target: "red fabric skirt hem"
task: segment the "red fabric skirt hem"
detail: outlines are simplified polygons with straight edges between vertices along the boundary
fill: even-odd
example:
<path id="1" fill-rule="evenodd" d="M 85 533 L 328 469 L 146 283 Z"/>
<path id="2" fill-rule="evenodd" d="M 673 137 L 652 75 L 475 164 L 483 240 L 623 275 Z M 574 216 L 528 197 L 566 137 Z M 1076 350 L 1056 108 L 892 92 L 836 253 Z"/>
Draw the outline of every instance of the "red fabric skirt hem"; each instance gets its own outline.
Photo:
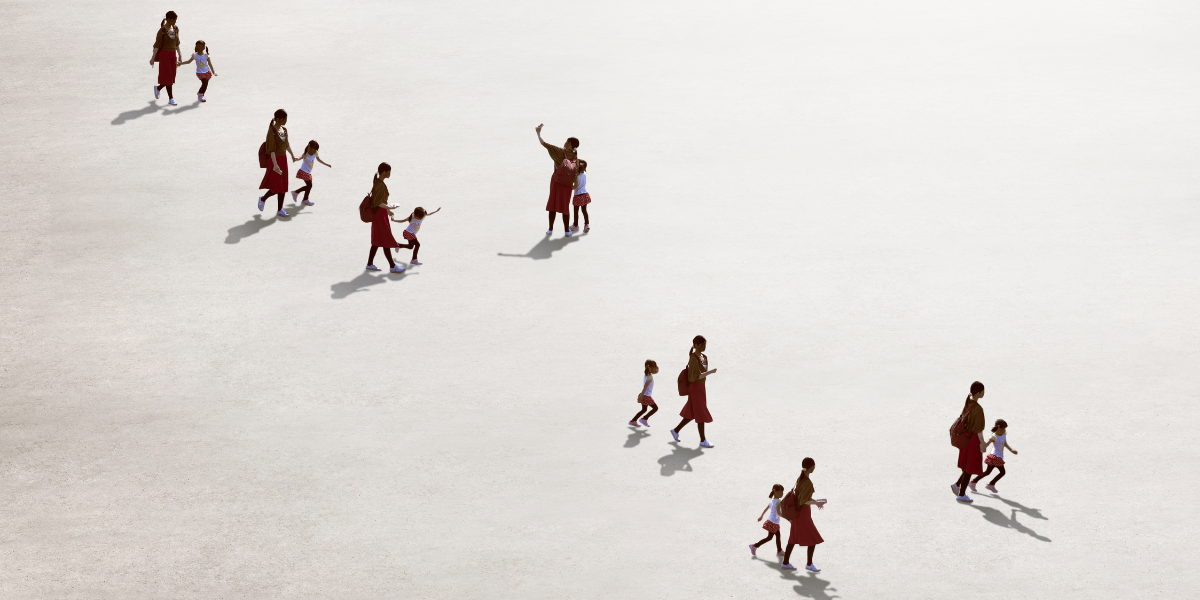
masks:
<path id="1" fill-rule="evenodd" d="M 770 533 L 777 533 L 781 530 L 779 524 L 768 520 L 763 522 L 762 528 Z"/>
<path id="2" fill-rule="evenodd" d="M 982 453 L 979 448 L 980 444 L 978 434 L 972 433 L 965 446 L 959 450 L 959 456 L 957 464 L 958 468 L 969 474 L 977 475 L 983 473 L 982 464 L 983 458 Z"/>
<path id="3" fill-rule="evenodd" d="M 274 194 L 283 193 L 288 191 L 288 183 L 286 173 L 286 158 L 282 155 L 276 155 L 276 163 L 280 165 L 281 173 L 276 173 L 271 163 L 270 157 L 268 154 L 267 162 L 267 166 L 259 189 L 267 190 L 267 194 Z"/>
<path id="4" fill-rule="evenodd" d="M 159 69 L 158 76 L 158 85 L 172 85 L 175 83 L 177 66 L 176 52 L 172 50 L 160 49 L 158 56 Z"/>
<path id="5" fill-rule="evenodd" d="M 548 201 L 546 207 L 546 211 L 566 214 L 569 212 L 573 191 L 571 187 L 558 184 L 552 178 L 550 186 L 550 191 Z"/>
<path id="6" fill-rule="evenodd" d="M 809 546 L 823 543 L 823 539 L 816 528 L 811 518 L 811 505 L 806 504 L 799 509 L 799 514 L 796 519 L 792 520 L 790 526 L 790 532 L 788 542 L 789 545 Z"/>
<path id="7" fill-rule="evenodd" d="M 707 408 L 705 384 L 704 379 L 690 384 L 689 389 L 688 400 L 681 411 L 680 416 L 685 419 L 692 419 L 699 423 L 711 423 L 713 419 Z"/>
<path id="8" fill-rule="evenodd" d="M 371 225 L 371 246 L 389 248 L 398 248 L 399 246 L 392 233 L 387 210 L 384 206 L 376 207 L 376 212 Z"/>

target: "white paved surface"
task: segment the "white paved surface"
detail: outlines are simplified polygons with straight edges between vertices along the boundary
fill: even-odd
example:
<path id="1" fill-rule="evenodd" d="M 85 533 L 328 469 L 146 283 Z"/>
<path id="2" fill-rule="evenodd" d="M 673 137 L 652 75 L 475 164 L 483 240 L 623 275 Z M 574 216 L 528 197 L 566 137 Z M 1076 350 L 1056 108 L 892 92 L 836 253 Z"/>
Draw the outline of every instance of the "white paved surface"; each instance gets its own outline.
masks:
<path id="1" fill-rule="evenodd" d="M 1195 2 L 604 2 L 0 3 L 0 294 L 0 598 L 1184 598 L 1195 593 L 1198 328 L 1200 192 L 1200 9 Z M 791 484 L 805 455 L 817 459 L 821 576 L 782 575 L 775 561 L 748 558 L 771 483 Z M 973 379 L 985 381 L 987 418 L 1007 418 L 1015 449 L 999 498 L 979 493 L 975 507 L 957 506 L 946 487 L 957 475 L 946 431 Z M 316 167 L 315 205 L 282 222 L 256 211 L 256 150 L 273 110 L 286 107 L 296 147 L 315 137 L 333 168 Z M 393 164 L 392 197 L 403 206 L 445 207 L 421 231 L 425 264 L 402 276 L 363 274 L 369 229 L 355 214 L 377 162 Z M 532 130 L 541 121 L 554 143 L 575 134 L 589 163 L 595 231 L 579 240 L 542 242 L 550 165 Z M 208 40 L 218 72 L 204 106 L 195 106 L 191 66 L 181 68 L 177 109 L 150 108 L 149 50 L 160 14 L 176 9 L 185 41 Z M 694 427 L 677 449 L 666 443 L 683 401 L 669 391 L 695 333 L 709 337 L 712 450 L 697 452 Z M 647 436 L 627 430 L 644 358 L 660 361 L 660 412 Z"/>

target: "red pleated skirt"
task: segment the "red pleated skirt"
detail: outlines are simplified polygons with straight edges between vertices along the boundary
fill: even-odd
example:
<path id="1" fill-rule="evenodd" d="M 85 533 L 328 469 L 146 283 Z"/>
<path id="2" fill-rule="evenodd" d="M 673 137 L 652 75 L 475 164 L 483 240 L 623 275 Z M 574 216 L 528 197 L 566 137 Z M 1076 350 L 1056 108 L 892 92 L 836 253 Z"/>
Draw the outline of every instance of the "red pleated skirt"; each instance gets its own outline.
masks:
<path id="1" fill-rule="evenodd" d="M 566 214 L 570 211 L 570 207 L 573 196 L 573 190 L 570 186 L 558 184 L 553 179 L 551 180 L 549 197 L 546 210 L 550 212 L 554 212 Z"/>
<path id="2" fill-rule="evenodd" d="M 158 85 L 171 85 L 175 84 L 177 66 L 176 51 L 164 49 L 160 49 L 158 56 L 159 71 L 158 74 Z"/>
<path id="3" fill-rule="evenodd" d="M 959 450 L 959 456 L 957 466 L 965 472 L 970 474 L 977 475 L 983 473 L 982 465 L 983 457 L 980 448 L 980 443 L 978 434 L 972 433 L 965 446 Z"/>
<path id="4" fill-rule="evenodd" d="M 392 233 L 387 211 L 385 207 L 380 206 L 376 208 L 376 212 L 371 225 L 371 246 L 389 248 L 398 248 L 399 246 Z"/>
<path id="5" fill-rule="evenodd" d="M 705 381 L 703 379 L 689 384 L 688 400 L 680 414 L 683 419 L 693 419 L 698 423 L 711 423 L 713 419 L 707 408 L 706 399 Z"/>
<path id="6" fill-rule="evenodd" d="M 281 154 L 275 154 L 275 163 L 280 167 L 281 173 L 276 173 L 273 166 L 269 154 L 267 160 L 267 166 L 259 189 L 267 190 L 266 194 L 274 194 L 283 193 L 288 191 L 288 179 L 286 175 L 288 167 L 286 155 Z"/>
<path id="7" fill-rule="evenodd" d="M 823 539 L 816 528 L 811 518 L 811 505 L 806 504 L 799 509 L 799 513 L 796 518 L 791 521 L 790 526 L 790 533 L 788 541 L 789 545 L 809 546 L 823 543 Z"/>

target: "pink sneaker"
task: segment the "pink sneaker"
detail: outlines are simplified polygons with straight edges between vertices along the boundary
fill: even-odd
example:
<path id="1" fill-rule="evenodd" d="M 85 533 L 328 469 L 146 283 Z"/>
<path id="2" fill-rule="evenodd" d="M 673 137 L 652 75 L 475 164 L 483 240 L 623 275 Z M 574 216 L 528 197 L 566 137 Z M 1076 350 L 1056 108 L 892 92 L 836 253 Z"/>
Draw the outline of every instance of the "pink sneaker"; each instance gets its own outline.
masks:
<path id="1" fill-rule="evenodd" d="M 633 427 L 637 427 L 638 425 L 636 422 L 631 420 L 631 421 L 627 424 Z"/>
<path id="2" fill-rule="evenodd" d="M 410 261 L 410 265 L 415 265 L 419 266 L 423 264 L 423 263 L 415 259 L 414 259 Z"/>

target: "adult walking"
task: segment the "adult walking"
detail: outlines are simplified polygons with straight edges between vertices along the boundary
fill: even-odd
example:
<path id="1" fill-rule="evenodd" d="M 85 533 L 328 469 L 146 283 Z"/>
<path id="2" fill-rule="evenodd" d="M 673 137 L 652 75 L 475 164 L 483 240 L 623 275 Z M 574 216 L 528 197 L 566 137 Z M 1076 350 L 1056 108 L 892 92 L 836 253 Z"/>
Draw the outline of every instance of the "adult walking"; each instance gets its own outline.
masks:
<path id="1" fill-rule="evenodd" d="M 574 190 L 577 185 L 577 149 L 579 145 L 579 140 L 573 137 L 569 137 L 562 148 L 548 144 L 542 139 L 541 132 L 544 124 L 539 124 L 535 129 L 540 143 L 545 147 L 554 163 L 555 169 L 551 179 L 549 198 L 546 208 L 549 221 L 546 235 L 552 235 L 556 213 L 561 214 L 564 230 L 567 237 L 572 235 L 568 218 Z"/>
<path id="2" fill-rule="evenodd" d="M 708 362 L 704 351 L 706 347 L 706 338 L 698 335 L 693 340 L 693 344 L 689 354 L 689 362 L 686 371 L 688 386 L 688 400 L 680 414 L 682 419 L 678 426 L 670 431 L 676 443 L 679 441 L 679 432 L 692 420 L 696 421 L 701 441 L 700 446 L 706 448 L 714 447 L 705 437 L 705 424 L 713 421 L 712 417 L 707 408 L 705 382 L 707 376 L 715 373 L 716 369 L 708 370 Z"/>
<path id="3" fill-rule="evenodd" d="M 383 248 L 385 256 L 390 266 L 390 272 L 397 273 L 403 272 L 405 268 L 396 266 L 390 250 L 400 246 L 394 238 L 391 229 L 389 217 L 392 209 L 397 208 L 387 204 L 389 192 L 384 180 L 390 177 L 390 165 L 385 162 L 380 164 L 374 177 L 371 195 L 371 205 L 374 210 L 371 226 L 371 246 L 366 269 L 372 271 L 380 270 L 373 263 L 377 250 Z"/>
<path id="4" fill-rule="evenodd" d="M 258 198 L 258 207 L 260 211 L 264 210 L 266 200 L 271 194 L 276 194 L 278 203 L 277 215 L 285 217 L 291 216 L 283 209 L 284 193 L 288 191 L 285 156 L 290 154 L 293 162 L 297 160 L 290 146 L 285 125 L 288 117 L 286 111 L 280 109 L 275 112 L 268 129 L 264 146 L 264 151 L 268 158 L 266 166 L 266 171 L 259 188 L 267 191 Z"/>
<path id="5" fill-rule="evenodd" d="M 173 85 L 175 81 L 178 62 L 182 62 L 179 31 L 176 25 L 177 17 L 175 11 L 168 11 L 160 24 L 160 28 L 156 37 L 150 61 L 152 67 L 157 62 L 159 67 L 157 84 L 153 87 L 155 99 L 159 98 L 161 90 L 165 87 L 168 93 L 170 106 L 177 104 L 173 96 Z"/>
<path id="6" fill-rule="evenodd" d="M 984 395 L 985 389 L 981 382 L 976 381 L 971 384 L 970 391 L 960 416 L 963 427 L 969 436 L 965 443 L 959 450 L 957 466 L 962 471 L 957 483 L 950 485 L 959 503 L 973 503 L 972 499 L 966 495 L 967 487 L 972 475 L 980 475 L 984 472 L 982 467 L 983 453 L 986 443 L 982 439 L 980 435 L 985 426 L 985 413 L 979 402 Z"/>
<path id="7" fill-rule="evenodd" d="M 781 569 L 796 570 L 790 563 L 790 557 L 795 546 L 807 546 L 807 570 L 814 573 L 822 571 L 812 563 L 816 545 L 824 542 L 811 517 L 811 506 L 816 505 L 820 510 L 827 503 L 827 499 L 813 499 L 814 489 L 810 475 L 815 469 L 815 460 L 806 456 L 802 462 L 802 473 L 796 482 L 796 486 L 784 499 L 783 503 L 787 505 L 785 517 L 790 520 L 790 532 Z"/>

